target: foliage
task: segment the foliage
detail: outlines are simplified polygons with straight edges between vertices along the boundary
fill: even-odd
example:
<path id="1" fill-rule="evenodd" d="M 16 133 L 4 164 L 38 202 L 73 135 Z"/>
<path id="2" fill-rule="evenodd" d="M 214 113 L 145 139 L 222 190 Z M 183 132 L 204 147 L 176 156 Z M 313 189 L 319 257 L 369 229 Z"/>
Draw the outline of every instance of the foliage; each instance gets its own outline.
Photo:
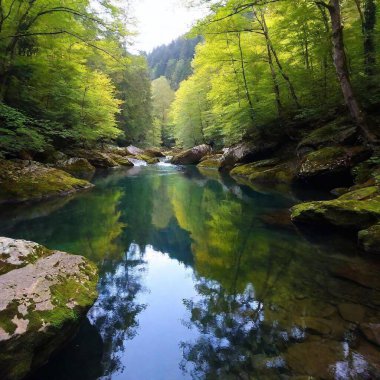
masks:
<path id="1" fill-rule="evenodd" d="M 181 84 L 172 107 L 172 111 L 178 145 L 190 145 L 202 138 L 220 145 L 227 145 L 237 142 L 253 129 L 273 123 L 283 123 L 294 118 L 303 119 L 322 114 L 339 107 L 344 103 L 331 52 L 331 22 L 328 8 L 317 2 L 309 0 L 295 0 L 247 2 L 243 0 L 229 0 L 210 5 L 210 14 L 194 27 L 191 35 L 203 35 L 204 41 L 197 46 L 195 58 L 192 64 L 193 74 Z M 380 78 L 379 51 L 374 49 L 379 39 L 379 27 L 376 22 L 379 9 L 370 1 L 360 1 L 348 0 L 341 3 L 345 49 L 348 58 L 351 80 L 360 102 L 366 106 L 379 103 L 380 98 L 378 82 Z M 197 109 L 196 98 L 201 98 L 201 109 Z"/>

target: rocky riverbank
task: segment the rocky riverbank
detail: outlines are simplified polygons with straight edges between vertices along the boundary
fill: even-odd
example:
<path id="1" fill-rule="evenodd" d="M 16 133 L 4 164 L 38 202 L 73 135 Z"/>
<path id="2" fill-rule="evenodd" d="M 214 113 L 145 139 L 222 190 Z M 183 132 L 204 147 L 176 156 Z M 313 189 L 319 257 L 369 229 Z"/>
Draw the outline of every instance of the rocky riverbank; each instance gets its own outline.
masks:
<path id="1" fill-rule="evenodd" d="M 380 253 L 380 159 L 380 148 L 364 144 L 358 130 L 348 119 L 342 117 L 323 121 L 319 121 L 305 125 L 297 125 L 290 128 L 272 127 L 262 131 L 257 131 L 239 144 L 215 153 L 207 146 L 196 147 L 180 154 L 173 158 L 173 163 L 194 164 L 201 168 L 217 169 L 228 172 L 239 182 L 255 187 L 265 186 L 270 188 L 291 191 L 296 188 L 311 188 L 331 193 L 333 200 L 304 202 L 294 207 L 291 211 L 292 221 L 300 227 L 307 226 L 318 226 L 318 228 L 332 228 L 344 231 L 350 230 L 358 235 L 358 243 L 363 250 L 371 254 Z"/>
<path id="2" fill-rule="evenodd" d="M 71 149 L 64 152 L 47 152 L 27 159 L 0 159 L 0 204 L 41 200 L 71 194 L 78 191 L 89 189 L 93 187 L 90 181 L 97 169 L 105 169 L 121 167 L 134 167 L 134 159 L 152 164 L 158 163 L 160 158 L 165 156 L 159 150 L 153 149 L 143 150 L 133 146 L 123 148 L 114 146 L 106 146 L 98 149 Z"/>
<path id="3" fill-rule="evenodd" d="M 0 237 L 0 378 L 4 380 L 15 380 L 23 378 L 32 371 L 44 364 L 54 352 L 61 348 L 75 333 L 80 322 L 97 298 L 97 267 L 84 258 L 57 251 L 52 251 L 38 244 L 22 240 L 16 240 Z"/>

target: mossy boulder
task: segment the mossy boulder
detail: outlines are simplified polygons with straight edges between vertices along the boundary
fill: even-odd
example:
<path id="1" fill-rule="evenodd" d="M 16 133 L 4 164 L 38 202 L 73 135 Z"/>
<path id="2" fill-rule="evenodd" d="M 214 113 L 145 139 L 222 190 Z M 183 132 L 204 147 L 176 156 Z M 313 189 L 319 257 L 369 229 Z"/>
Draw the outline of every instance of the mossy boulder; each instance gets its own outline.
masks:
<path id="1" fill-rule="evenodd" d="M 297 205 L 292 208 L 292 221 L 298 224 L 305 224 L 324 225 L 359 230 L 370 226 L 380 221 L 380 195 L 377 187 L 370 187 L 350 192 L 337 199 L 329 201 L 308 202 Z"/>
<path id="2" fill-rule="evenodd" d="M 136 159 L 144 161 L 149 164 L 155 164 L 159 162 L 159 158 L 149 156 L 142 154 L 134 156 Z"/>
<path id="3" fill-rule="evenodd" d="M 359 232 L 359 242 L 361 246 L 364 250 L 365 252 L 373 254 L 380 254 L 380 224 L 376 224 L 378 225 L 374 225 L 367 229 Z"/>
<path id="4" fill-rule="evenodd" d="M 2 270 L 0 278 L 0 378 L 6 380 L 15 380 L 22 379 L 32 371 L 44 364 L 52 354 L 62 347 L 76 332 L 80 322 L 94 302 L 97 296 L 96 288 L 98 279 L 96 266 L 84 258 L 57 251 L 52 251 L 35 243 L 26 241 L 9 239 L 0 237 L 0 262 Z"/>
<path id="5" fill-rule="evenodd" d="M 301 182 L 306 182 L 320 187 L 333 188 L 352 183 L 353 181 L 351 170 L 358 163 L 367 159 L 371 155 L 371 151 L 361 146 L 348 148 L 337 146 L 335 147 L 327 147 L 311 153 L 307 155 L 301 164 L 297 178 Z"/>
<path id="6" fill-rule="evenodd" d="M 278 164 L 278 160 L 274 159 L 269 160 L 265 160 L 235 167 L 230 173 L 233 177 L 243 177 L 253 183 L 272 184 L 292 184 L 297 173 L 297 163 L 291 161 Z"/>
<path id="7" fill-rule="evenodd" d="M 67 153 L 71 157 L 76 157 L 83 158 L 87 159 L 90 163 L 92 165 L 96 168 L 110 168 L 119 166 L 118 163 L 109 156 L 109 153 L 107 153 L 97 150 L 76 149 Z"/>
<path id="8" fill-rule="evenodd" d="M 349 123 L 341 121 L 334 120 L 326 125 L 313 131 L 303 138 L 297 147 L 297 151 L 301 154 L 306 151 L 310 150 L 315 150 L 319 148 L 330 146 L 350 144 L 357 142 L 358 136 L 358 132 L 357 127 Z"/>
<path id="9" fill-rule="evenodd" d="M 192 148 L 180 153 L 176 155 L 171 159 L 171 163 L 177 165 L 196 165 L 200 163 L 203 157 L 204 157 L 210 154 L 212 150 L 211 146 L 204 144 Z"/>
<path id="10" fill-rule="evenodd" d="M 155 148 L 150 148 L 145 150 L 144 150 L 143 154 L 150 157 L 157 158 L 161 158 L 165 157 L 165 154 L 160 151 L 159 149 Z"/>
<path id="11" fill-rule="evenodd" d="M 32 161 L 10 160 L 0 160 L 0 203 L 11 202 L 19 202 L 31 200 L 37 200 L 49 198 L 56 196 L 65 195 L 81 190 L 90 188 L 94 186 L 87 181 L 75 178 L 64 171 L 57 169 Z"/>
<path id="12" fill-rule="evenodd" d="M 197 165 L 200 169 L 201 168 L 218 169 L 220 167 L 221 163 L 221 159 L 222 155 L 220 154 L 216 154 L 218 155 L 208 155 L 202 158 L 200 163 Z"/>
<path id="13" fill-rule="evenodd" d="M 54 165 L 57 168 L 65 171 L 77 178 L 87 178 L 95 172 L 95 167 L 91 165 L 87 159 L 81 158 L 72 158 L 59 161 Z"/>
<path id="14" fill-rule="evenodd" d="M 111 152 L 108 156 L 113 160 L 120 166 L 134 167 L 132 166 L 134 166 L 127 156 L 122 156 L 118 154 L 112 153 Z"/>

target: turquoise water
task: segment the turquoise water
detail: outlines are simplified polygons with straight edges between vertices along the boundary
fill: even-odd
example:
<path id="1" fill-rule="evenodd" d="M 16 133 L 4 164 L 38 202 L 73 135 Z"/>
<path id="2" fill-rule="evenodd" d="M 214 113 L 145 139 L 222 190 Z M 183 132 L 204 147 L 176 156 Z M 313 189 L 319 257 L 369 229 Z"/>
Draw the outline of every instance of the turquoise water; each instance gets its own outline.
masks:
<path id="1" fill-rule="evenodd" d="M 155 165 L 100 173 L 94 180 L 97 186 L 91 191 L 74 196 L 33 205 L 1 208 L 0 235 L 32 240 L 52 248 L 83 255 L 97 263 L 100 269 L 99 298 L 89 313 L 76 338 L 35 375 L 34 380 L 93 380 L 98 378 L 132 380 L 221 379 L 285 379 L 308 375 L 328 379 L 371 379 L 380 377 L 380 355 L 378 347 L 366 339 L 360 329 L 360 324 L 380 321 L 380 274 L 378 261 L 362 256 L 349 236 L 338 236 L 315 231 L 308 236 L 294 228 L 289 221 L 288 210 L 298 199 L 294 192 L 250 188 L 214 171 L 201 172 L 194 168 Z"/>

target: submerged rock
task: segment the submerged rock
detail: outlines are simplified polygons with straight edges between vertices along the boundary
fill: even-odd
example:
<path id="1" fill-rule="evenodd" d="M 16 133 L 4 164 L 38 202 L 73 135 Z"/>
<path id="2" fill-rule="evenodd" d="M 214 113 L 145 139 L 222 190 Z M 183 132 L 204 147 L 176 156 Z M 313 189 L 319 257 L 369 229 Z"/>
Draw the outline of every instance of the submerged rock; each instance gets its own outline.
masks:
<path id="1" fill-rule="evenodd" d="M 177 165 L 195 165 L 199 164 L 203 157 L 204 157 L 210 154 L 212 150 L 211 146 L 204 144 L 192 148 L 180 153 L 180 154 L 176 155 L 172 158 L 171 163 Z"/>
<path id="2" fill-rule="evenodd" d="M 360 231 L 358 237 L 359 235 L 359 242 L 361 246 L 367 253 L 376 254 L 380 254 L 380 224 L 377 224 L 365 230 Z"/>
<path id="3" fill-rule="evenodd" d="M 76 177 L 81 178 L 86 178 L 87 176 L 95 171 L 95 167 L 91 165 L 89 161 L 87 159 L 81 158 L 72 158 L 64 160 L 58 161 L 55 165 L 56 168 L 63 170 L 71 174 Z"/>
<path id="4" fill-rule="evenodd" d="M 52 251 L 33 242 L 4 238 L 0 238 L 0 343 L 0 378 L 6 380 L 15 380 L 24 378 L 29 373 L 42 365 L 49 359 L 50 355 L 60 348 L 73 336 L 80 322 L 96 299 L 97 268 L 84 258 L 57 251 Z"/>
<path id="5" fill-rule="evenodd" d="M 0 203 L 11 202 L 20 202 L 30 200 L 38 200 L 71 193 L 92 187 L 93 185 L 87 181 L 75 178 L 64 171 L 57 169 L 32 161 L 10 160 L 0 160 Z"/>
<path id="6" fill-rule="evenodd" d="M 340 187 L 343 185 L 352 183 L 353 181 L 351 170 L 358 163 L 367 159 L 372 153 L 365 148 L 361 147 L 346 148 L 342 147 L 326 147 L 307 155 L 302 163 L 297 177 L 299 181 L 309 183 L 321 187 L 329 188 Z"/>

